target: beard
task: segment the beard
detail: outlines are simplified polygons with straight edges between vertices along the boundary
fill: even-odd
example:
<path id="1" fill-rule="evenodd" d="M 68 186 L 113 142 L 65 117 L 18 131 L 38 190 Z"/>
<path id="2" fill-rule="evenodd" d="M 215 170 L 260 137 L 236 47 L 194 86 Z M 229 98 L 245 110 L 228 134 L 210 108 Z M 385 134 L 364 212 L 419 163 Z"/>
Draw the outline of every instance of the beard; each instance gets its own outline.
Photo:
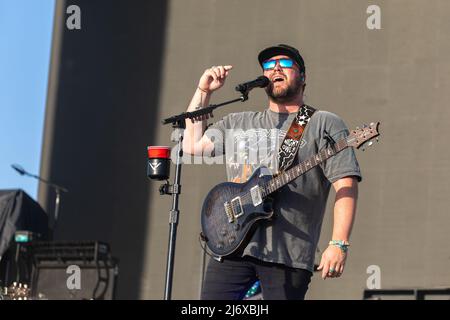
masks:
<path id="1" fill-rule="evenodd" d="M 265 88 L 265 90 L 268 96 L 272 101 L 278 103 L 282 103 L 290 101 L 298 95 L 303 84 L 300 78 L 296 78 L 293 83 L 286 86 L 280 87 L 275 87 L 273 82 L 269 82 L 271 83 Z"/>

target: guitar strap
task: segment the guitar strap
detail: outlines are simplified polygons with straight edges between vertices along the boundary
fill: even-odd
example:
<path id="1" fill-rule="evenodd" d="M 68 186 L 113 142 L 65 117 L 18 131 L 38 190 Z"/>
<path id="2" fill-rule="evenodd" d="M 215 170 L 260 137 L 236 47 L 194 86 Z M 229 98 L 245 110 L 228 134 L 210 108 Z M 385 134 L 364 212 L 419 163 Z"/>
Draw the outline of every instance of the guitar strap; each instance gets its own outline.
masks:
<path id="1" fill-rule="evenodd" d="M 301 139 L 306 126 L 312 116 L 316 110 L 312 107 L 305 104 L 304 103 L 299 110 L 296 116 L 293 120 L 287 132 L 279 149 L 278 154 L 279 172 L 284 171 L 292 164 L 294 160 L 301 142 Z"/>

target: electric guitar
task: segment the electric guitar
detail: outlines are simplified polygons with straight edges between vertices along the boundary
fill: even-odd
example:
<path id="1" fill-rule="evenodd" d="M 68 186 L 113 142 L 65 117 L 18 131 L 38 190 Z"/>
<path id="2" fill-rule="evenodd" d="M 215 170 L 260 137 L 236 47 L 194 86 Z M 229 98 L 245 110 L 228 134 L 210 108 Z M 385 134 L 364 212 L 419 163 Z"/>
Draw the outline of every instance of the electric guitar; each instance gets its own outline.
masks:
<path id="1" fill-rule="evenodd" d="M 201 218 L 202 238 L 206 243 L 211 252 L 219 259 L 233 254 L 245 244 L 258 221 L 270 219 L 273 214 L 270 195 L 274 193 L 282 187 L 328 159 L 348 147 L 354 147 L 358 149 L 367 142 L 370 147 L 372 139 L 380 135 L 378 129 L 380 122 L 352 130 L 347 137 L 331 143 L 331 145 L 295 166 L 275 176 L 260 173 L 269 171 L 264 167 L 259 167 L 245 183 L 239 183 L 227 182 L 216 185 L 207 195 L 202 208 Z"/>

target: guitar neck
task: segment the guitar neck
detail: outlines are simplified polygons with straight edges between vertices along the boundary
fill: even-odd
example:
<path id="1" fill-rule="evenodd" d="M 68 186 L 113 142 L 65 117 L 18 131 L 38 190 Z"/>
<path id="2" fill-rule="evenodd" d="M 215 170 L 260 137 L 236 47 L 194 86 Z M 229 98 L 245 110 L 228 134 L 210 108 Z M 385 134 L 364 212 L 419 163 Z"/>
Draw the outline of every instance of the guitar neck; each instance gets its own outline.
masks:
<path id="1" fill-rule="evenodd" d="M 322 150 L 315 155 L 307 159 L 290 169 L 281 173 L 266 183 L 262 187 L 264 197 L 278 190 L 287 184 L 308 171 L 327 160 L 329 158 L 348 147 L 348 143 L 347 138 L 342 138 L 334 144 Z"/>

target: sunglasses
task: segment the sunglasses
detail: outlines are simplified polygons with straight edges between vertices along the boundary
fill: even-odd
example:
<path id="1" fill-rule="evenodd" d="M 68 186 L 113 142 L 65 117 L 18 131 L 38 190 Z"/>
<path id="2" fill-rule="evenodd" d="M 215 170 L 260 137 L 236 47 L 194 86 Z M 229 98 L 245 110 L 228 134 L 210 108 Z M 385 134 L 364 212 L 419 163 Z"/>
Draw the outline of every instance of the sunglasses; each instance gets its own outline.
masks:
<path id="1" fill-rule="evenodd" d="M 281 68 L 292 68 L 294 63 L 294 61 L 290 59 L 284 58 L 281 59 L 278 59 L 268 60 L 262 63 L 263 70 L 265 71 L 270 70 L 275 68 L 277 61 L 279 62 Z"/>

